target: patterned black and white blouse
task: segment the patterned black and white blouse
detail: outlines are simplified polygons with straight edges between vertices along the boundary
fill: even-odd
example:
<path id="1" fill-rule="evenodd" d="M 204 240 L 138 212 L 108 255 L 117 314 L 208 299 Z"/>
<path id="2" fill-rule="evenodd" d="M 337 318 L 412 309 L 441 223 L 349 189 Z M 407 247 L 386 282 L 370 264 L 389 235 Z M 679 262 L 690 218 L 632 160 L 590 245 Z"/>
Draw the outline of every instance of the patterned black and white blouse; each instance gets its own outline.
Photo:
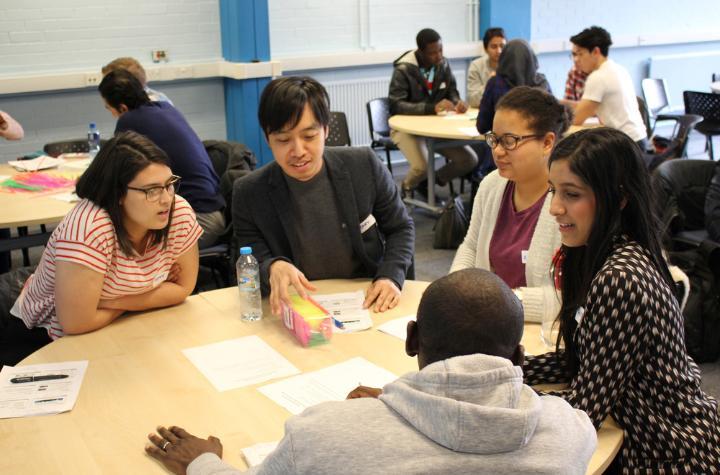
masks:
<path id="1" fill-rule="evenodd" d="M 619 238 L 609 258 L 594 278 L 574 339 L 580 364 L 578 374 L 569 382 L 563 357 L 557 359 L 555 352 L 527 358 L 523 368 L 526 384 L 570 382 L 569 390 L 553 393 L 564 398 L 574 407 L 586 411 L 596 427 L 610 414 L 624 431 L 624 441 L 618 461 L 623 473 L 630 474 L 693 474 L 720 473 L 720 435 L 717 402 L 700 390 L 700 369 L 686 352 L 682 314 L 672 292 L 652 263 L 646 251 L 638 243 Z"/>

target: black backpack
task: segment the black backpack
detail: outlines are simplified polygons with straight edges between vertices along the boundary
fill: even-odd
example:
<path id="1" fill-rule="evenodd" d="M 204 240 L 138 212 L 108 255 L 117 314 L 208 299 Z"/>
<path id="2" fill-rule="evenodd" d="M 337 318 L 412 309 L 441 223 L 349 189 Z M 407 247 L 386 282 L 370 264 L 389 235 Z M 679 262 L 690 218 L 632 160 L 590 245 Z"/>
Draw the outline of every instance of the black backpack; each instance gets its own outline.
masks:
<path id="1" fill-rule="evenodd" d="M 699 363 L 714 361 L 720 356 L 720 244 L 706 239 L 700 246 L 687 250 L 669 252 L 669 261 L 683 270 L 687 275 L 690 281 L 690 291 L 686 305 L 683 311 L 685 327 L 685 340 L 688 353 Z"/>
<path id="2" fill-rule="evenodd" d="M 460 196 L 454 196 L 443 209 L 433 229 L 434 231 L 433 247 L 436 249 L 456 249 L 463 241 L 468 230 L 469 224 L 469 219 L 465 211 L 464 205 Z"/>

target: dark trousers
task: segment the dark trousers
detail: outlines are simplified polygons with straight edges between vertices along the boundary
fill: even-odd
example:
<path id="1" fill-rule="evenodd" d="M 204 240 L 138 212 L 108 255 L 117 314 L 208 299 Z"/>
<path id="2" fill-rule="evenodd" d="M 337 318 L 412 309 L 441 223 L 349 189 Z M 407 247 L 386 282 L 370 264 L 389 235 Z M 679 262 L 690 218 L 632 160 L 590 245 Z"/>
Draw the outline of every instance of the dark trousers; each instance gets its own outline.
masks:
<path id="1" fill-rule="evenodd" d="M 23 359 L 52 341 L 45 328 L 37 327 L 29 330 L 21 319 L 14 317 L 9 317 L 0 336 L 0 367 L 5 365 L 14 366 Z"/>

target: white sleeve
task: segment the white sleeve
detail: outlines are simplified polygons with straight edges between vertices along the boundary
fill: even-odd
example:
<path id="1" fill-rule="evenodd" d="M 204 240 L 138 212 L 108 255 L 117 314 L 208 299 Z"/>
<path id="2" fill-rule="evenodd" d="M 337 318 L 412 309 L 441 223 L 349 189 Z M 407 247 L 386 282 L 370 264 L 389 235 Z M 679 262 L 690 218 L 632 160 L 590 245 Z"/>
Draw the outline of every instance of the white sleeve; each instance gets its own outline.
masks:
<path id="1" fill-rule="evenodd" d="M 599 71 L 596 71 L 590 74 L 586 80 L 584 92 L 581 100 L 588 100 L 599 103 L 602 102 L 605 92 L 605 83 Z"/>

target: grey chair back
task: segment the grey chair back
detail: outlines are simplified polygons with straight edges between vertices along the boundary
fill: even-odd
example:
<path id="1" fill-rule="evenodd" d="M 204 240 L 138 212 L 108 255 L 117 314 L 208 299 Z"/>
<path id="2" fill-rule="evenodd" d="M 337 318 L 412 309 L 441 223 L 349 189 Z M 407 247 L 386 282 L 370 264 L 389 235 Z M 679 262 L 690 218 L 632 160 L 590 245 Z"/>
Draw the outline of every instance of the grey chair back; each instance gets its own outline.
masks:
<path id="1" fill-rule="evenodd" d="M 649 112 L 652 117 L 657 116 L 659 112 L 668 107 L 669 107 L 669 100 L 666 81 L 664 79 L 650 78 L 646 78 L 641 81 L 641 87 L 644 99 L 646 103 Z"/>

